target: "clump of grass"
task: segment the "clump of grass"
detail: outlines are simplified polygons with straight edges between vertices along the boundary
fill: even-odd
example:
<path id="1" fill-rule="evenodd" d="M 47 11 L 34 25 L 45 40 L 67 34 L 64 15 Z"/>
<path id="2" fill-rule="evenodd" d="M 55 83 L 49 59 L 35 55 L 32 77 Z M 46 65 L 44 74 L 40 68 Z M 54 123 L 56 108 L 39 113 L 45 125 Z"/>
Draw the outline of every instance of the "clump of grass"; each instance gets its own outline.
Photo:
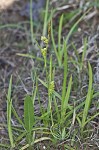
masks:
<path id="1" fill-rule="evenodd" d="M 14 109 L 12 104 L 11 91 L 12 81 L 12 77 L 11 77 L 9 85 L 8 93 L 7 98 L 7 120 L 8 130 L 10 142 L 10 147 L 14 148 L 15 147 L 17 142 L 21 141 L 24 138 L 26 138 L 27 144 L 24 146 L 20 146 L 21 148 L 19 149 L 23 150 L 27 148 L 32 149 L 35 144 L 45 140 L 50 140 L 53 142 L 64 140 L 70 136 L 70 131 L 68 128 L 72 127 L 73 124 L 73 127 L 77 119 L 77 122 L 78 120 L 81 135 L 83 135 L 86 130 L 86 125 L 93 119 L 97 116 L 99 115 L 99 113 L 96 113 L 95 115 L 88 119 L 88 112 L 90 108 L 92 101 L 93 97 L 94 97 L 92 85 L 93 78 L 92 77 L 92 69 L 90 64 L 88 61 L 89 77 L 89 83 L 88 90 L 85 101 L 81 103 L 76 106 L 72 106 L 69 101 L 71 96 L 72 88 L 72 84 L 73 80 L 71 74 L 69 81 L 67 79 L 69 73 L 68 70 L 68 61 L 67 46 L 65 40 L 63 43 L 63 56 L 64 54 L 63 69 L 64 73 L 63 74 L 63 83 L 61 89 L 62 89 L 62 93 L 57 93 L 57 91 L 55 91 L 55 80 L 54 82 L 55 69 L 53 66 L 52 54 L 49 59 L 49 63 L 46 62 L 48 62 L 47 57 L 47 51 L 50 38 L 50 26 L 49 24 L 48 33 L 48 38 L 47 38 L 43 36 L 41 39 L 44 43 L 46 47 L 42 49 L 38 43 L 38 45 L 41 51 L 42 56 L 44 60 L 44 66 L 43 75 L 45 72 L 45 81 L 41 79 L 35 74 L 36 82 L 36 87 L 32 95 L 26 95 L 24 101 L 24 122 L 22 122 L 16 111 Z M 48 103 L 47 108 L 44 109 L 40 103 L 40 110 L 41 116 L 38 117 L 34 112 L 35 103 L 35 99 L 39 92 L 38 86 L 37 82 L 41 82 L 42 85 L 46 88 L 47 88 L 48 94 Z M 18 132 L 19 136 L 15 139 L 13 133 L 14 128 L 11 124 L 11 111 L 15 116 L 17 120 L 18 120 L 22 127 Z M 37 121 L 41 122 L 43 121 L 42 127 L 38 126 Z M 42 134 L 42 137 L 38 137 L 38 139 L 36 139 L 36 135 L 40 135 L 38 134 Z M 81 109 L 81 112 L 77 114 L 77 110 Z M 84 53 L 81 58 L 84 59 Z M 82 65 L 81 63 L 81 67 L 82 69 Z M 46 48 L 46 53 L 45 51 Z M 54 106 L 54 111 L 53 109 Z"/>
<path id="2" fill-rule="evenodd" d="M 10 143 L 7 147 L 10 148 L 15 148 L 18 144 L 18 149 L 23 150 L 28 149 L 26 148 L 33 149 L 34 145 L 47 140 L 53 143 L 63 142 L 67 139 L 70 139 L 71 137 L 72 128 L 75 128 L 75 125 L 78 125 L 78 127 L 73 134 L 71 145 L 73 146 L 77 136 L 78 130 L 84 139 L 85 132 L 89 132 L 87 128 L 88 123 L 92 120 L 99 115 L 99 112 L 89 117 L 89 112 L 92 102 L 93 98 L 97 97 L 97 93 L 94 93 L 93 86 L 92 87 L 93 79 L 93 75 L 91 66 L 88 61 L 88 70 L 89 82 L 87 94 L 85 95 L 85 99 L 76 105 L 71 102 L 72 98 L 71 99 L 72 92 L 72 88 L 74 80 L 71 73 L 69 73 L 68 62 L 69 59 L 67 49 L 68 51 L 68 40 L 71 35 L 73 30 L 77 24 L 81 21 L 82 17 L 77 21 L 70 31 L 66 39 L 61 42 L 61 34 L 62 30 L 63 14 L 60 19 L 58 37 L 58 49 L 56 49 L 56 45 L 54 39 L 53 33 L 52 22 L 48 26 L 48 36 L 43 35 L 41 38 L 44 47 L 36 42 L 40 50 L 42 57 L 36 59 L 43 62 L 45 66 L 42 66 L 43 70 L 42 72 L 44 79 L 41 79 L 39 74 L 35 71 L 34 76 L 35 78 L 33 86 L 33 91 L 31 95 L 26 95 L 24 99 L 24 112 L 23 119 L 21 120 L 14 108 L 12 102 L 11 92 L 12 90 L 12 77 L 11 75 L 9 86 L 7 97 L 7 123 L 9 139 Z M 61 91 L 63 92 L 58 93 L 55 88 L 55 69 L 58 67 L 54 65 L 54 60 L 51 54 L 48 58 L 48 54 L 49 42 L 51 38 L 52 40 L 55 54 L 58 61 L 59 69 L 63 68 L 63 77 Z M 46 87 L 47 93 L 47 106 L 45 109 L 40 102 L 38 82 L 40 82 L 45 89 Z M 84 58 L 86 51 L 86 45 L 87 41 L 85 38 L 84 49 L 81 59 L 78 63 L 81 72 L 83 69 L 83 65 Z M 19 123 L 21 127 L 18 128 L 13 126 L 11 123 L 11 117 L 12 113 L 16 119 Z M 35 101 L 36 97 L 40 106 L 40 112 L 39 116 L 34 112 L 35 106 Z M 35 56 L 31 56 L 27 54 L 19 54 L 19 55 L 28 57 L 35 58 Z M 74 149 L 66 144 L 63 146 L 68 149 Z M 33 41 L 33 31 L 31 27 L 31 38 Z M 45 34 L 46 28 L 46 23 L 44 26 L 43 34 Z M 16 130 L 17 136 L 13 134 Z M 22 144 L 20 144 L 23 140 L 26 141 Z M 72 61 L 73 64 L 76 65 L 75 61 Z M 47 12 L 48 10 L 48 2 L 47 4 Z M 6 147 L 4 144 L 0 146 Z M 45 23 L 46 21 L 47 15 L 45 18 Z"/>

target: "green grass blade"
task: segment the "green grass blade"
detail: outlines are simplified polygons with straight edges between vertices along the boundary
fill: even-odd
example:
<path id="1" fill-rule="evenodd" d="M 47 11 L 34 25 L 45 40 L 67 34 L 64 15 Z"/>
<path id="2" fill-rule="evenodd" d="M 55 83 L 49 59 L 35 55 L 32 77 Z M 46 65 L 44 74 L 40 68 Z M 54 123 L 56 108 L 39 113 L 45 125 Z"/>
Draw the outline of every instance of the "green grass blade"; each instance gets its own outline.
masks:
<path id="1" fill-rule="evenodd" d="M 99 96 L 99 92 L 95 92 L 97 93 L 93 94 L 93 98 L 98 98 Z"/>
<path id="2" fill-rule="evenodd" d="M 80 127 L 81 125 L 81 121 L 79 117 L 77 116 L 76 118 L 79 124 Z"/>
<path id="3" fill-rule="evenodd" d="M 91 103 L 92 95 L 92 77 L 93 79 L 92 74 L 92 69 L 90 63 L 88 63 L 89 73 L 89 81 L 88 92 L 86 97 L 84 109 L 83 114 L 82 121 L 82 125 L 81 126 L 83 132 L 83 128 L 84 128 L 87 117 L 89 108 Z"/>
<path id="4" fill-rule="evenodd" d="M 55 112 L 57 116 L 57 122 L 60 123 L 60 114 L 58 106 L 55 95 L 53 97 L 55 108 Z"/>
<path id="5" fill-rule="evenodd" d="M 61 58 L 61 36 L 62 28 L 63 18 L 63 14 L 60 19 L 59 25 L 58 38 L 58 53 L 60 60 Z M 61 61 L 60 63 L 62 63 Z"/>
<path id="6" fill-rule="evenodd" d="M 33 126 L 35 122 L 34 113 L 32 100 L 30 96 L 28 94 L 25 98 L 24 103 L 24 121 L 26 130 L 29 132 L 31 131 Z"/>
<path id="7" fill-rule="evenodd" d="M 8 90 L 7 99 L 7 119 L 8 131 L 10 142 L 12 148 L 15 146 L 14 143 L 12 130 L 11 123 L 11 115 L 12 101 L 11 97 L 12 83 L 12 76 L 11 76 Z"/>
<path id="8" fill-rule="evenodd" d="M 11 75 L 9 86 L 8 91 L 7 98 L 10 102 L 11 97 L 12 87 L 12 77 Z"/>
<path id="9" fill-rule="evenodd" d="M 88 44 L 87 46 L 87 38 L 85 38 L 84 41 L 84 47 L 82 55 L 82 62 L 83 64 L 84 60 L 87 48 Z"/>
<path id="10" fill-rule="evenodd" d="M 43 31 L 42 35 L 45 36 L 46 36 L 47 28 L 48 20 L 47 22 L 48 16 L 48 12 L 49 0 L 47 0 L 46 4 L 46 8 L 44 20 L 44 24 Z"/>
<path id="11" fill-rule="evenodd" d="M 63 47 L 64 45 L 64 65 L 63 63 L 64 67 L 64 72 L 63 81 L 62 94 L 62 98 L 61 111 L 63 109 L 64 101 L 66 94 L 66 85 L 67 79 L 68 67 L 67 69 L 68 65 L 67 63 L 68 63 L 67 49 L 65 42 L 64 43 Z"/>
<path id="12" fill-rule="evenodd" d="M 23 127 L 23 129 L 24 127 L 25 129 L 24 124 L 18 115 L 14 107 L 13 106 L 12 104 L 12 111 L 14 115 L 18 121 Z"/>
<path id="13" fill-rule="evenodd" d="M 69 32 L 66 38 L 66 44 L 67 44 L 69 39 L 76 27 L 82 20 L 85 16 L 92 8 L 89 8 L 91 9 L 87 9 L 89 10 L 87 11 L 82 15 L 84 16 L 81 16 L 79 20 L 75 23 Z"/>
<path id="14" fill-rule="evenodd" d="M 90 118 L 85 122 L 85 125 L 92 120 L 98 116 L 99 118 L 99 112 L 98 112 Z"/>
<path id="15" fill-rule="evenodd" d="M 85 38 L 84 41 L 84 46 L 82 55 L 80 67 L 80 70 L 82 70 L 84 61 L 87 48 L 88 44 L 87 46 L 87 38 Z"/>
<path id="16" fill-rule="evenodd" d="M 50 57 L 50 62 L 49 75 L 49 81 L 50 83 L 53 79 L 53 75 L 52 68 L 52 54 Z"/>
<path id="17" fill-rule="evenodd" d="M 0 23 L 0 30 L 6 28 L 18 28 L 23 30 L 24 29 L 21 25 L 17 24 L 9 24 L 1 25 Z"/>
<path id="18" fill-rule="evenodd" d="M 64 120 L 67 108 L 68 108 L 68 103 L 70 95 L 72 83 L 72 76 L 71 76 L 69 81 L 67 90 L 66 95 L 64 99 L 62 108 L 61 109 L 61 122 L 64 122 Z"/>
<path id="19" fill-rule="evenodd" d="M 54 91 L 54 76 L 52 68 L 52 54 L 50 57 L 50 63 L 49 70 L 48 83 L 48 107 L 47 112 L 50 112 L 50 116 L 48 116 L 48 119 L 51 115 L 51 121 L 53 125 L 53 121 L 52 110 L 52 95 Z"/>
<path id="20" fill-rule="evenodd" d="M 32 44 L 34 44 L 34 40 L 33 27 L 34 27 L 33 24 L 33 14 L 32 16 L 33 12 L 32 8 L 33 2 L 33 0 L 30 0 L 30 25 L 31 37 Z"/>
<path id="21" fill-rule="evenodd" d="M 56 47 L 55 39 L 54 38 L 53 28 L 52 19 L 51 22 L 51 38 L 53 46 L 55 53 L 55 54 L 57 58 L 58 64 L 60 64 L 60 61 L 58 53 Z"/>
<path id="22" fill-rule="evenodd" d="M 34 56 L 35 55 L 27 54 L 17 53 L 18 56 L 20 56 L 28 58 L 36 59 L 36 60 L 44 62 L 44 60 L 42 58 Z"/>
<path id="23" fill-rule="evenodd" d="M 22 140 L 26 135 L 26 132 L 25 131 L 17 137 L 15 143 L 16 144 Z"/>

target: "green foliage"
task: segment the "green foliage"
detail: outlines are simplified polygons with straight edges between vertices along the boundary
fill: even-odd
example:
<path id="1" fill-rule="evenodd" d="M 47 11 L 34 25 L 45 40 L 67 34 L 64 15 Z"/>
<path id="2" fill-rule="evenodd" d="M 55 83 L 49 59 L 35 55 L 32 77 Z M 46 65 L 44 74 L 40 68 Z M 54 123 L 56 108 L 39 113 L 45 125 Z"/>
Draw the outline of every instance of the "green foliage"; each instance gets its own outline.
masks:
<path id="1" fill-rule="evenodd" d="M 35 95 L 31 97 L 27 94 L 24 101 L 24 124 L 20 122 L 20 120 L 15 111 L 12 109 L 16 117 L 17 115 L 18 120 L 24 128 L 25 130 L 17 139 L 18 141 L 22 139 L 25 136 L 28 142 L 28 144 L 27 144 L 21 148 L 21 150 L 26 149 L 28 146 L 30 150 L 34 144 L 43 140 L 51 140 L 54 142 L 58 140 L 64 140 L 69 137 L 70 132 L 66 129 L 74 124 L 76 119 L 77 120 L 81 129 L 81 132 L 82 136 L 85 132 L 88 132 L 85 128 L 89 121 L 93 119 L 97 116 L 99 115 L 99 113 L 97 113 L 91 117 L 92 118 L 87 119 L 88 115 L 88 111 L 89 111 L 92 100 L 93 97 L 97 96 L 97 94 L 93 94 L 92 83 L 92 69 L 90 63 L 88 63 L 89 73 L 89 83 L 87 96 L 85 101 L 81 103 L 74 107 L 69 104 L 70 95 L 72 91 L 72 85 L 73 81 L 72 76 L 70 77 L 69 82 L 67 82 L 68 72 L 68 62 L 67 49 L 67 45 L 65 41 L 64 40 L 63 46 L 64 58 L 65 58 L 63 62 L 63 71 L 64 69 L 63 77 L 62 92 L 61 94 L 56 92 L 55 89 L 55 83 L 54 78 L 55 70 L 53 66 L 52 59 L 52 54 L 50 57 L 49 65 L 47 62 L 45 68 L 43 72 L 43 75 L 45 72 L 45 81 L 44 81 L 37 77 L 36 73 L 35 76 L 36 80 L 36 88 L 34 90 L 33 95 Z M 39 98 L 38 80 L 46 89 L 47 87 L 48 95 L 48 104 L 47 108 L 43 108 L 39 99 L 41 117 L 34 116 L 34 102 L 37 94 L 38 96 L 38 100 Z M 45 134 L 52 135 L 52 137 L 45 137 L 39 138 L 37 141 L 35 138 L 35 133 L 37 129 L 35 128 L 37 120 L 38 121 L 43 121 L 43 125 L 46 129 L 50 128 L 50 130 L 48 133 L 44 131 L 40 126 L 39 129 L 39 133 Z M 85 39 L 85 44 L 81 59 L 79 67 L 80 67 L 82 71 L 83 68 L 83 64 L 86 48 L 86 41 Z M 13 145 L 12 134 L 12 130 L 9 130 L 10 134 L 9 138 L 10 136 L 11 145 Z M 11 95 L 11 82 L 13 81 L 10 81 L 9 92 L 8 96 L 10 99 Z M 77 111 L 82 108 L 83 106 L 84 108 L 81 113 L 76 114 Z M 11 129 L 11 126 L 9 122 L 8 121 L 8 125 Z M 60 100 L 60 107 L 57 100 Z M 7 113 L 10 114 L 10 120 L 11 118 L 11 113 Z M 12 106 L 11 104 L 10 107 L 10 111 Z M 53 108 L 54 106 L 54 110 L 53 112 Z M 43 59 L 45 59 L 44 56 Z M 68 147 L 69 146 L 65 145 L 66 146 Z M 68 83 L 68 87 L 67 84 Z"/>
<path id="2" fill-rule="evenodd" d="M 92 78 L 92 69 L 90 63 L 88 63 L 89 71 L 89 81 L 88 92 L 86 97 L 85 104 L 83 112 L 82 120 L 81 127 L 82 133 L 83 131 L 83 129 L 85 126 L 88 114 L 88 111 L 90 107 L 93 96 L 92 83 L 93 79 Z"/>
<path id="3" fill-rule="evenodd" d="M 66 115 L 65 117 L 66 114 L 66 111 L 68 107 L 68 103 L 70 95 L 72 82 L 72 76 L 71 76 L 69 81 L 66 93 L 66 97 L 65 95 L 64 99 L 62 99 L 62 102 L 61 107 L 62 105 L 61 112 L 61 122 L 63 122 L 64 124 L 65 120 Z"/>
<path id="4" fill-rule="evenodd" d="M 68 56 L 68 42 L 72 34 L 79 23 L 83 18 L 89 10 L 73 25 L 65 39 L 62 39 L 62 29 L 64 18 L 62 14 L 59 21 L 58 36 L 58 42 L 56 45 L 53 28 L 52 15 L 51 18 L 51 26 L 49 22 L 48 32 L 48 36 L 46 36 L 48 21 L 48 6 L 49 0 L 48 0 L 46 4 L 46 8 L 44 22 L 44 26 L 42 35 L 41 40 L 41 46 L 36 40 L 36 43 L 41 53 L 41 57 L 35 57 L 34 55 L 26 54 L 17 54 L 23 57 L 27 57 L 31 59 L 35 58 L 38 63 L 43 62 L 43 67 L 42 76 L 35 70 L 32 74 L 33 88 L 31 96 L 27 94 L 24 99 L 24 116 L 21 120 L 12 104 L 12 99 L 11 95 L 12 87 L 12 76 L 11 76 L 8 90 L 7 99 L 7 121 L 8 133 L 10 142 L 10 146 L 1 144 L 0 146 L 7 148 L 14 148 L 17 144 L 22 142 L 23 138 L 27 139 L 24 146 L 19 144 L 19 149 L 24 150 L 28 148 L 33 149 L 34 144 L 36 144 L 47 140 L 53 142 L 53 143 L 63 141 L 69 138 L 70 139 L 72 134 L 72 143 L 69 147 L 66 143 L 64 148 L 73 150 L 72 146 L 74 143 L 78 129 L 77 129 L 72 133 L 72 129 L 76 124 L 80 130 L 81 135 L 85 135 L 85 132 L 89 132 L 86 126 L 87 126 L 90 121 L 99 115 L 97 112 L 91 116 L 89 114 L 90 107 L 93 99 L 99 96 L 99 92 L 95 93 L 94 92 L 92 84 L 93 84 L 93 75 L 91 66 L 88 61 L 88 71 L 89 81 L 88 90 L 84 100 L 79 103 L 77 97 L 74 101 L 72 97 L 73 87 L 75 90 L 79 87 L 75 87 L 73 75 L 69 71 L 70 69 L 68 63 L 70 58 Z M 84 42 L 82 55 L 80 56 L 74 44 L 72 44 L 74 50 L 77 57 L 77 62 L 72 57 L 71 62 L 77 69 L 77 75 L 82 73 L 84 65 L 84 63 L 87 47 L 87 38 L 85 38 Z M 55 72 L 58 67 L 58 71 L 63 70 L 63 76 L 61 88 L 61 92 L 57 92 L 55 86 Z M 40 82 L 43 88 L 47 90 L 46 98 L 47 102 L 46 101 L 47 107 L 44 107 L 41 101 L 40 92 L 38 84 Z M 34 41 L 33 21 L 32 18 L 32 7 L 30 10 L 31 40 L 33 43 Z M 11 121 L 12 117 L 12 113 L 18 122 L 20 126 L 18 128 L 12 126 Z M 40 108 L 40 114 L 35 114 L 34 110 L 35 106 L 35 99 L 37 99 Z M 55 55 L 53 55 L 48 51 L 50 39 L 52 40 Z M 55 64 L 54 59 L 57 59 L 58 64 Z M 13 131 L 18 132 L 15 136 Z M 31 5 L 33 1 L 31 0 Z M 69 14 L 72 15 L 74 14 Z M 42 78 L 43 75 L 43 80 Z"/>

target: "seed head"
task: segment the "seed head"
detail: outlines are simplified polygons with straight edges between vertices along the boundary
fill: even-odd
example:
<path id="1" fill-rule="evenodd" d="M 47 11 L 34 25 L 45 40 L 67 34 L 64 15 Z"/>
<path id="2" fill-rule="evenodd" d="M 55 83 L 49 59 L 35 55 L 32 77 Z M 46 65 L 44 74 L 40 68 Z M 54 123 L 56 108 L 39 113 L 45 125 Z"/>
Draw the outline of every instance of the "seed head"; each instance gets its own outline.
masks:
<path id="1" fill-rule="evenodd" d="M 48 40 L 45 36 L 41 36 L 41 40 L 46 44 L 48 44 L 49 41 Z"/>

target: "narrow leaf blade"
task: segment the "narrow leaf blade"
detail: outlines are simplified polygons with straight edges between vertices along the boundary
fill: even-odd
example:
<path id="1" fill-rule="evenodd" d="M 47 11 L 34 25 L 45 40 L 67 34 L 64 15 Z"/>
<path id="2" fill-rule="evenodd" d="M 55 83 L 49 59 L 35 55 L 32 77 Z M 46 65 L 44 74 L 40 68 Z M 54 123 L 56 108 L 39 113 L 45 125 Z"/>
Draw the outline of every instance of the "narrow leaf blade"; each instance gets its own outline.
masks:
<path id="1" fill-rule="evenodd" d="M 24 104 L 24 121 L 26 130 L 29 132 L 31 131 L 35 121 L 34 114 L 33 106 L 31 97 L 28 95 L 25 97 Z"/>

